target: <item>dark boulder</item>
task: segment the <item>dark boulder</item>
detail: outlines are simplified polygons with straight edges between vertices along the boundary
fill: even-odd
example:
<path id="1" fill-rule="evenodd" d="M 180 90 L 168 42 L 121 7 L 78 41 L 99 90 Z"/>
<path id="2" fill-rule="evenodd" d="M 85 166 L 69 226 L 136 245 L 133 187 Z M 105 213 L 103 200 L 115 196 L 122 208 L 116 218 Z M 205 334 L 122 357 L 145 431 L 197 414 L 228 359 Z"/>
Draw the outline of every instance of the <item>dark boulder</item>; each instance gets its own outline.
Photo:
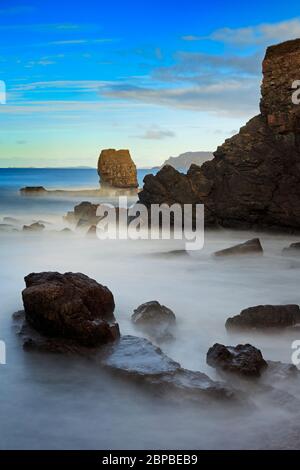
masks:
<path id="1" fill-rule="evenodd" d="M 245 242 L 225 249 L 218 251 L 214 253 L 214 256 L 221 257 L 239 255 L 262 255 L 263 253 L 263 249 L 261 245 L 260 241 L 258 238 L 254 238 Z"/>
<path id="2" fill-rule="evenodd" d="M 264 359 L 260 350 L 249 344 L 233 346 L 225 346 L 217 343 L 209 349 L 207 356 L 207 364 L 214 368 L 219 369 L 222 371 L 249 377 L 259 377 L 262 371 L 267 367 L 267 363 Z"/>
<path id="3" fill-rule="evenodd" d="M 80 345 L 92 347 L 114 340 L 120 335 L 113 314 L 115 305 L 113 296 L 109 289 L 99 284 L 94 280 L 80 273 L 70 273 L 62 274 L 55 272 L 31 273 L 25 278 L 26 288 L 22 293 L 26 320 L 30 326 L 46 337 L 53 338 L 61 338 L 71 340 Z"/>
<path id="4" fill-rule="evenodd" d="M 295 327 L 300 321 L 300 310 L 298 305 L 261 305 L 248 308 L 241 311 L 240 314 L 227 319 L 226 324 L 226 329 L 263 329 L 272 328 L 276 329 L 281 328 Z"/>
<path id="5" fill-rule="evenodd" d="M 172 331 L 175 325 L 176 321 L 176 317 L 174 313 L 168 308 L 162 305 L 156 301 L 150 301 L 139 306 L 134 312 L 131 318 L 133 323 L 140 329 L 142 330 L 154 339 L 159 340 L 168 339 L 166 338 L 172 337 Z"/>

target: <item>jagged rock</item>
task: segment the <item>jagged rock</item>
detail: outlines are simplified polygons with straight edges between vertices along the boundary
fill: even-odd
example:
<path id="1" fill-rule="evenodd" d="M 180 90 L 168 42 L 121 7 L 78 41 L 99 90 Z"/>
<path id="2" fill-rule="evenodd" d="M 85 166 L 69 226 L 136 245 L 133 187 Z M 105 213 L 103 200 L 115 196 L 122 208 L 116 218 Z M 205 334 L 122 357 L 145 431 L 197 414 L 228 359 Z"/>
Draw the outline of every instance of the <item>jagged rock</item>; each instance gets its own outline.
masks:
<path id="1" fill-rule="evenodd" d="M 23 227 L 23 231 L 31 231 L 40 232 L 44 230 L 45 228 L 46 227 L 42 224 L 37 222 L 30 225 L 24 225 Z"/>
<path id="2" fill-rule="evenodd" d="M 119 336 L 118 326 L 114 323 L 115 319 L 113 314 L 115 305 L 113 296 L 109 289 L 99 284 L 94 280 L 80 273 L 70 273 L 62 274 L 55 272 L 46 272 L 42 273 L 33 273 L 25 277 L 26 288 L 22 293 L 26 320 L 31 327 L 44 336 L 50 338 L 58 338 L 72 340 L 75 344 L 92 347 L 114 340 Z"/>
<path id="3" fill-rule="evenodd" d="M 259 377 L 262 371 L 267 367 L 267 363 L 264 359 L 260 350 L 249 344 L 242 345 L 240 344 L 235 347 L 231 346 L 225 346 L 217 343 L 209 349 L 207 356 L 207 364 L 217 369 L 221 369 L 223 371 L 237 374 L 249 377 Z"/>
<path id="4" fill-rule="evenodd" d="M 98 163 L 98 172 L 100 179 L 101 187 L 126 188 L 136 188 L 138 187 L 136 167 L 132 159 L 128 150 L 123 150 L 107 149 L 101 151 Z"/>
<path id="5" fill-rule="evenodd" d="M 167 339 L 172 337 L 172 331 L 174 328 L 176 321 L 176 317 L 174 313 L 168 308 L 162 305 L 156 301 L 150 301 L 139 306 L 134 312 L 131 318 L 133 323 L 140 329 L 154 339 L 159 340 Z"/>
<path id="6" fill-rule="evenodd" d="M 290 244 L 290 246 L 285 248 L 282 250 L 282 254 L 285 256 L 299 256 L 300 254 L 300 242 L 298 242 Z"/>
<path id="7" fill-rule="evenodd" d="M 200 372 L 183 369 L 180 364 L 174 361 L 164 354 L 161 349 L 155 346 L 149 341 L 145 339 L 132 336 L 122 336 L 119 341 L 108 347 L 105 355 L 101 359 L 101 363 L 108 368 L 137 380 L 141 381 L 147 385 L 153 386 L 157 389 L 165 389 L 168 393 L 171 391 L 179 392 L 190 398 L 211 398 L 225 400 L 235 401 L 238 397 L 231 387 L 215 381 L 211 380 L 207 375 Z"/>
<path id="8" fill-rule="evenodd" d="M 205 225 L 217 224 L 227 227 L 251 228 L 255 227 L 270 228 L 278 228 L 292 231 L 300 228 L 300 106 L 292 104 L 292 83 L 299 78 L 300 52 L 300 39 L 268 47 L 263 64 L 263 75 L 261 109 L 261 114 L 253 118 L 242 128 L 238 134 L 227 140 L 214 154 L 214 159 L 198 167 L 192 164 L 186 176 L 169 167 L 165 167 L 155 175 L 145 176 L 143 190 L 139 194 L 139 200 L 148 207 L 153 203 L 194 203 L 205 203 Z"/>
<path id="9" fill-rule="evenodd" d="M 225 325 L 227 329 L 262 329 L 273 328 L 275 329 L 293 327 L 300 323 L 300 310 L 298 305 L 261 305 L 248 308 L 241 311 L 240 314 L 230 318 L 228 318 Z"/>
<path id="10" fill-rule="evenodd" d="M 259 255 L 263 254 L 263 249 L 261 245 L 260 241 L 257 237 L 253 239 L 248 241 L 231 247 L 226 249 L 221 250 L 214 253 L 215 256 L 220 257 L 226 256 L 241 255 L 253 255 L 251 254 Z"/>

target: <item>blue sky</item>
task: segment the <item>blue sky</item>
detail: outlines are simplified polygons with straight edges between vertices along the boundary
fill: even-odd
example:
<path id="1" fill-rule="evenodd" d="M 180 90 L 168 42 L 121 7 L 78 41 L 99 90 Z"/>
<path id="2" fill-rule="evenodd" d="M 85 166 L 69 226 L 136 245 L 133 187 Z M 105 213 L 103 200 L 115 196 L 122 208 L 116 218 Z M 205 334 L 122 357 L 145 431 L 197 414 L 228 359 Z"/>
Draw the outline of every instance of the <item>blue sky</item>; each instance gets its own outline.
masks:
<path id="1" fill-rule="evenodd" d="M 159 164 L 166 158 L 186 151 L 213 150 L 258 111 L 259 89 L 261 78 L 261 60 L 268 45 L 300 36 L 299 4 L 295 1 L 284 2 L 254 1 L 249 2 L 188 0 L 184 1 L 154 0 L 105 2 L 101 1 L 31 0 L 26 1 L 0 0 L 0 79 L 6 83 L 7 99 L 5 106 L 0 104 L 0 166 L 69 166 L 86 165 L 95 166 L 101 148 L 129 148 L 139 167 Z"/>

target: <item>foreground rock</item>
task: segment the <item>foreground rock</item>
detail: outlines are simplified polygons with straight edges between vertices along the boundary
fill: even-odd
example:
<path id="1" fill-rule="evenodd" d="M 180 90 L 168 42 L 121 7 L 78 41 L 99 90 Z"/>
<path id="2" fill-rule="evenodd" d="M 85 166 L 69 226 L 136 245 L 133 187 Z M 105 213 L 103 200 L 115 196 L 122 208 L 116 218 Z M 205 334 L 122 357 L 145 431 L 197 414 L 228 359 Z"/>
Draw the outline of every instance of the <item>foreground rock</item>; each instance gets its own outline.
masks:
<path id="1" fill-rule="evenodd" d="M 298 305 L 261 305 L 248 308 L 241 311 L 240 314 L 230 318 L 228 318 L 225 325 L 227 329 L 279 329 L 291 327 L 294 327 L 300 323 L 300 310 Z"/>
<path id="2" fill-rule="evenodd" d="M 144 180 L 144 188 L 139 194 L 140 201 L 149 207 L 154 203 L 181 203 L 205 203 L 205 217 L 206 225 L 218 224 L 225 227 L 284 229 L 290 231 L 300 228 L 300 106 L 292 104 L 292 82 L 298 79 L 300 62 L 300 38 L 268 48 L 263 63 L 263 81 L 262 86 L 261 113 L 249 121 L 238 134 L 227 140 L 214 154 L 214 160 L 205 163 L 200 167 L 192 165 L 185 176 L 169 166 L 164 167 L 156 176 L 147 175 Z"/>
<path id="3" fill-rule="evenodd" d="M 30 225 L 24 225 L 23 227 L 23 231 L 41 232 L 42 231 L 45 229 L 45 225 L 42 224 L 38 222 L 36 222 Z"/>
<path id="4" fill-rule="evenodd" d="M 101 152 L 98 163 L 98 172 L 100 179 L 101 187 L 116 188 L 136 188 L 138 187 L 136 167 L 132 159 L 128 150 L 124 150 L 106 149 Z"/>
<path id="5" fill-rule="evenodd" d="M 132 216 L 129 216 L 129 212 L 127 208 L 119 207 L 114 207 L 108 204 L 93 204 L 90 202 L 84 201 L 74 207 L 74 211 L 70 211 L 62 218 L 67 222 L 74 225 L 78 228 L 85 228 L 93 226 L 97 226 L 100 220 L 107 215 L 110 211 L 114 210 L 114 215 L 117 224 L 126 226 L 136 217 Z"/>
<path id="6" fill-rule="evenodd" d="M 48 338 L 59 338 L 73 341 L 76 344 L 88 347 L 94 347 L 110 341 L 114 341 L 119 335 L 118 325 L 114 323 L 115 319 L 113 314 L 115 305 L 113 296 L 109 289 L 99 284 L 94 280 L 80 273 L 70 273 L 62 274 L 55 272 L 33 273 L 25 277 L 26 288 L 22 293 L 26 322 L 38 332 Z"/>
<path id="7" fill-rule="evenodd" d="M 229 248 L 218 251 L 214 253 L 214 256 L 219 257 L 231 256 L 238 255 L 262 255 L 263 253 L 263 249 L 261 245 L 260 241 L 257 237 L 253 239 L 247 241 L 247 242 L 236 245 Z"/>
<path id="8" fill-rule="evenodd" d="M 230 386 L 212 380 L 206 375 L 200 372 L 192 371 L 184 369 L 176 362 L 171 359 L 149 341 L 145 339 L 132 336 L 122 336 L 120 340 L 108 347 L 105 354 L 101 359 L 101 364 L 117 372 L 132 378 L 138 380 L 147 385 L 153 386 L 157 391 L 174 392 L 179 393 L 189 398 L 214 399 L 229 400 L 234 402 L 238 401 L 237 396 Z"/>
<path id="9" fill-rule="evenodd" d="M 176 317 L 174 313 L 168 308 L 162 305 L 156 301 L 150 301 L 139 306 L 138 308 L 134 310 L 134 313 L 131 318 L 133 323 L 141 330 L 143 331 L 151 337 L 159 341 L 166 339 L 172 338 L 172 334 L 176 321 Z"/>
<path id="10" fill-rule="evenodd" d="M 212 347 L 210 348 L 207 354 L 207 364 L 217 369 L 221 369 L 223 371 L 250 377 L 258 377 L 262 374 L 260 373 L 268 366 L 262 355 L 261 351 L 249 344 L 233 346 L 225 346 L 217 343 Z"/>

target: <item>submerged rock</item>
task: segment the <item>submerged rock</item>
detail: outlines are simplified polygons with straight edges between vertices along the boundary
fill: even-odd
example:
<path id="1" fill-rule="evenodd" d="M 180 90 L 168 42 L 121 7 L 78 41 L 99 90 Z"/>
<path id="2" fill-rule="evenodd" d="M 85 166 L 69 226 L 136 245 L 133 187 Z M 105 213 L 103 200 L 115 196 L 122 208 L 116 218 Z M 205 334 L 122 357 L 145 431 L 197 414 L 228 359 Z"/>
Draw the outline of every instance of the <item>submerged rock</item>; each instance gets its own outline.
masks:
<path id="1" fill-rule="evenodd" d="M 299 256 L 300 254 L 300 242 L 298 242 L 290 244 L 290 246 L 285 248 L 282 250 L 282 254 L 285 256 Z"/>
<path id="2" fill-rule="evenodd" d="M 3 217 L 3 222 L 10 224 L 19 224 L 22 222 L 18 219 L 13 217 L 8 216 L 4 216 L 6 217 Z"/>
<path id="3" fill-rule="evenodd" d="M 172 331 L 175 325 L 176 321 L 176 317 L 174 313 L 168 308 L 162 305 L 156 301 L 150 301 L 143 304 L 133 311 L 134 313 L 131 318 L 133 323 L 140 329 L 147 333 L 151 337 L 157 340 L 161 340 L 166 339 L 172 337 Z"/>
<path id="4" fill-rule="evenodd" d="M 44 230 L 46 226 L 40 223 L 36 222 L 30 225 L 24 225 L 23 227 L 23 231 L 31 231 L 40 232 Z"/>
<path id="5" fill-rule="evenodd" d="M 214 256 L 218 257 L 238 255 L 253 255 L 251 254 L 259 255 L 263 254 L 263 249 L 260 242 L 259 238 L 255 238 L 245 242 L 225 249 L 218 251 L 214 253 Z"/>
<path id="6" fill-rule="evenodd" d="M 55 272 L 32 273 L 25 277 L 26 288 L 22 293 L 26 320 L 30 326 L 46 337 L 72 340 L 77 344 L 89 347 L 94 347 L 110 341 L 114 341 L 119 335 L 118 327 L 115 323 L 114 310 L 115 306 L 113 296 L 109 289 L 86 276 L 80 273 L 70 273 L 62 274 Z"/>
<path id="7" fill-rule="evenodd" d="M 214 153 L 214 159 L 205 163 L 200 167 L 193 164 L 185 175 L 168 166 L 161 169 L 156 176 L 150 175 L 145 176 L 143 189 L 139 194 L 140 201 L 149 207 L 154 203 L 160 204 L 187 203 L 205 205 L 205 225 L 218 224 L 225 227 L 284 229 L 290 231 L 300 228 L 300 107 L 292 103 L 292 82 L 298 79 L 300 60 L 300 39 L 268 47 L 263 63 L 263 80 L 261 89 L 262 95 L 260 107 L 262 112 L 252 119 L 234 136 L 226 140 Z"/>
<path id="8" fill-rule="evenodd" d="M 136 188 L 138 187 L 136 167 L 132 159 L 128 150 L 123 150 L 107 149 L 101 151 L 98 163 L 98 172 L 100 179 L 101 187 L 124 188 Z"/>
<path id="9" fill-rule="evenodd" d="M 292 380 L 297 379 L 300 381 L 300 372 L 294 364 L 289 364 L 283 363 L 279 361 L 267 361 L 268 367 L 264 373 L 263 377 L 264 381 L 271 383 L 271 384 L 283 382 L 283 383 L 288 380 Z"/>
<path id="10" fill-rule="evenodd" d="M 260 350 L 249 344 L 242 345 L 240 344 L 235 347 L 231 346 L 225 346 L 217 343 L 209 349 L 207 356 L 207 364 L 217 369 L 221 369 L 223 371 L 237 374 L 249 377 L 259 377 L 262 371 L 267 367 L 267 363 L 264 359 Z"/>
<path id="11" fill-rule="evenodd" d="M 227 329 L 252 329 L 283 328 L 294 327 L 300 323 L 300 310 L 298 305 L 290 304 L 292 305 L 261 305 L 248 308 L 241 311 L 240 314 L 230 318 L 228 318 L 225 325 Z"/>

